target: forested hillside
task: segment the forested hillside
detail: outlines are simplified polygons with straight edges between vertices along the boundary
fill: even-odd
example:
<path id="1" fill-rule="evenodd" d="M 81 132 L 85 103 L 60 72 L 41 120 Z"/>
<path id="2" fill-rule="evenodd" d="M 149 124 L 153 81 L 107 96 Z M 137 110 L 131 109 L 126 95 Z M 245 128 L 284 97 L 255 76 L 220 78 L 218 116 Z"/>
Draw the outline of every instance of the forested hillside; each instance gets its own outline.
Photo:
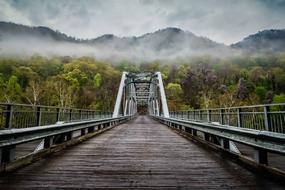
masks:
<path id="1" fill-rule="evenodd" d="M 147 71 L 161 71 L 163 75 L 170 110 L 203 108 L 212 107 L 226 107 L 233 106 L 281 102 L 285 102 L 285 55 L 281 54 L 267 55 L 261 56 L 242 56 L 227 58 L 215 58 L 208 56 L 195 57 L 171 60 L 159 60 L 151 62 L 136 63 L 136 64 L 126 61 L 114 64 L 97 60 L 89 57 L 74 58 L 70 57 L 60 57 L 46 58 L 39 56 L 33 56 L 29 58 L 22 59 L 14 58 L 0 58 L 0 102 L 35 104 L 72 107 L 88 108 L 106 110 L 112 110 L 114 103 L 122 71 L 138 72 Z"/>

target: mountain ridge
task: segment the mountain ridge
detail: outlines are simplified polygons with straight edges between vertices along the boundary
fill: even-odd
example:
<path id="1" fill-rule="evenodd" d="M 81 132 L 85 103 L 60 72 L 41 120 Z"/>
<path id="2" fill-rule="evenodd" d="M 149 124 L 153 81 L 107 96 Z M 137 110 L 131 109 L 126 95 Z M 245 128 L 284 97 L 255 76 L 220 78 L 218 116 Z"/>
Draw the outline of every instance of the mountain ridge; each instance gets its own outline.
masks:
<path id="1" fill-rule="evenodd" d="M 189 31 L 185 31 L 179 28 L 171 27 L 160 29 L 151 33 L 147 33 L 139 36 L 119 37 L 113 34 L 105 34 L 95 38 L 87 39 L 80 39 L 72 37 L 51 28 L 43 26 L 36 26 L 36 27 L 17 24 L 9 22 L 0 22 L 0 54 L 20 54 L 24 53 L 28 55 L 36 53 L 51 55 L 67 55 L 69 54 L 77 56 L 84 55 L 93 55 L 100 58 L 115 58 L 123 59 L 127 58 L 143 60 L 148 59 L 171 58 L 184 56 L 199 55 L 227 56 L 236 54 L 242 52 L 248 52 L 285 51 L 285 30 L 265 30 L 248 36 L 239 42 L 228 46 L 222 43 L 216 42 L 206 37 L 198 36 Z M 33 44 L 35 47 L 32 47 L 24 44 Z M 42 48 L 36 48 L 37 46 Z"/>
<path id="2" fill-rule="evenodd" d="M 270 29 L 268 30 L 263 30 L 258 32 L 254 34 L 252 34 L 246 37 L 242 40 L 236 43 L 231 45 L 232 48 L 241 49 L 252 52 L 253 51 L 263 52 L 274 51 L 285 51 L 285 29 Z"/>
<path id="3" fill-rule="evenodd" d="M 175 27 L 168 27 L 156 30 L 156 31 L 148 33 L 143 34 L 139 36 L 129 36 L 119 37 L 113 34 L 104 34 L 100 36 L 92 38 L 82 39 L 84 38 L 76 38 L 68 35 L 57 30 L 54 30 L 48 27 L 44 26 L 29 26 L 21 24 L 17 24 L 12 22 L 8 22 L 0 21 L 0 32 L 10 32 L 12 31 L 13 34 L 16 34 L 22 32 L 26 30 L 26 32 L 35 32 L 42 33 L 42 34 L 46 33 L 53 34 L 51 35 L 57 34 L 57 36 L 61 36 L 63 38 L 68 38 L 75 41 L 80 41 L 84 42 L 89 41 L 94 41 L 98 40 L 102 38 L 107 39 L 115 38 L 120 39 L 139 39 L 147 37 L 150 35 L 153 35 L 161 33 L 169 32 L 169 31 L 173 33 L 184 33 L 196 36 L 197 37 L 208 39 L 214 42 L 214 41 L 206 37 L 198 36 L 189 31 L 185 31 L 179 28 Z M 219 44 L 224 44 L 222 43 L 221 43 L 215 42 Z M 8 31 L 7 30 L 8 27 Z"/>

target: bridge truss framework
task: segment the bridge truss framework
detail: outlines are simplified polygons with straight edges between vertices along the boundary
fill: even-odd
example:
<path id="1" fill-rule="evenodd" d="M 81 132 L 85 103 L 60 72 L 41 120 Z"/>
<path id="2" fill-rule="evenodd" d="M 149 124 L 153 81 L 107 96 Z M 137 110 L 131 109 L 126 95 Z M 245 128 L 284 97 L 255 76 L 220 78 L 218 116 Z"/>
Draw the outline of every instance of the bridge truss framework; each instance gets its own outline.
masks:
<path id="1" fill-rule="evenodd" d="M 132 115 L 138 112 L 138 106 L 146 106 L 149 114 L 152 115 L 163 116 L 167 118 L 169 117 L 169 112 L 166 99 L 162 78 L 161 72 L 151 73 L 133 73 L 123 72 L 117 96 L 113 114 L 113 118 L 120 116 Z"/>

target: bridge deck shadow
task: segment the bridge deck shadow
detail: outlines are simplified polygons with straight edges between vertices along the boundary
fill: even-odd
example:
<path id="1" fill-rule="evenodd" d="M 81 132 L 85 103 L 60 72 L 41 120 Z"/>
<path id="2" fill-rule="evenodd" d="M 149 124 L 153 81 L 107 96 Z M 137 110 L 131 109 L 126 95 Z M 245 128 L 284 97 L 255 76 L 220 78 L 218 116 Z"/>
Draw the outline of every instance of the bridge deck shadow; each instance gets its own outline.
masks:
<path id="1" fill-rule="evenodd" d="M 132 188 L 149 189 L 236 189 L 260 188 L 267 189 L 283 189 L 282 185 L 275 182 L 265 176 L 253 173 L 237 164 L 222 158 L 220 154 L 204 149 L 196 144 L 180 136 L 165 126 L 160 124 L 146 116 L 140 116 L 134 120 L 116 127 L 96 137 L 52 155 L 42 160 L 25 167 L 15 172 L 0 177 L 0 189 L 9 189 L 56 188 L 77 189 L 82 188 L 99 189 L 103 188 L 114 189 L 130 189 Z"/>

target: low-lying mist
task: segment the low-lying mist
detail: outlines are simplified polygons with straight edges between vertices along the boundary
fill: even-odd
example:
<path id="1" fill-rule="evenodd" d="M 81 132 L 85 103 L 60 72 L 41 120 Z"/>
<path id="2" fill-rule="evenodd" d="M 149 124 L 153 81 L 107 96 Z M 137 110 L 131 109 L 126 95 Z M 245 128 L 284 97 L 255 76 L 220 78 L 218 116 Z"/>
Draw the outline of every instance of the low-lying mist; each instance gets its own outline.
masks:
<path id="1" fill-rule="evenodd" d="M 47 57 L 54 56 L 70 56 L 77 57 L 86 56 L 95 57 L 99 59 L 115 62 L 122 60 L 129 60 L 134 62 L 149 61 L 160 59 L 173 59 L 179 57 L 184 57 L 205 55 L 209 55 L 219 57 L 227 57 L 238 53 L 240 52 L 222 44 L 217 43 L 206 38 L 196 36 L 191 33 L 187 33 L 180 30 L 177 31 L 173 29 L 167 29 L 139 37 L 119 38 L 112 35 L 108 35 L 97 38 L 93 40 L 76 40 L 72 41 L 60 40 L 56 40 L 48 36 L 18 35 L 4 35 L 0 36 L 0 56 L 7 56 L 28 57 L 36 54 Z"/>
<path id="2" fill-rule="evenodd" d="M 66 56 L 79 57 L 84 56 L 95 57 L 101 60 L 107 60 L 113 62 L 118 62 L 122 60 L 128 60 L 134 63 L 157 60 L 169 60 L 178 58 L 200 56 L 206 55 L 219 58 L 222 58 L 251 53 L 285 52 L 285 30 L 267 30 L 251 35 L 239 42 L 230 46 L 215 42 L 205 37 L 197 36 L 193 33 L 176 28 L 165 28 L 152 33 L 148 33 L 138 37 L 119 37 L 109 34 L 93 39 L 83 40 L 70 37 L 64 34 L 46 27 L 31 27 L 10 23 L 0 22 L 0 56 L 7 56 L 28 57 L 36 54 L 47 57 L 54 56 Z"/>

